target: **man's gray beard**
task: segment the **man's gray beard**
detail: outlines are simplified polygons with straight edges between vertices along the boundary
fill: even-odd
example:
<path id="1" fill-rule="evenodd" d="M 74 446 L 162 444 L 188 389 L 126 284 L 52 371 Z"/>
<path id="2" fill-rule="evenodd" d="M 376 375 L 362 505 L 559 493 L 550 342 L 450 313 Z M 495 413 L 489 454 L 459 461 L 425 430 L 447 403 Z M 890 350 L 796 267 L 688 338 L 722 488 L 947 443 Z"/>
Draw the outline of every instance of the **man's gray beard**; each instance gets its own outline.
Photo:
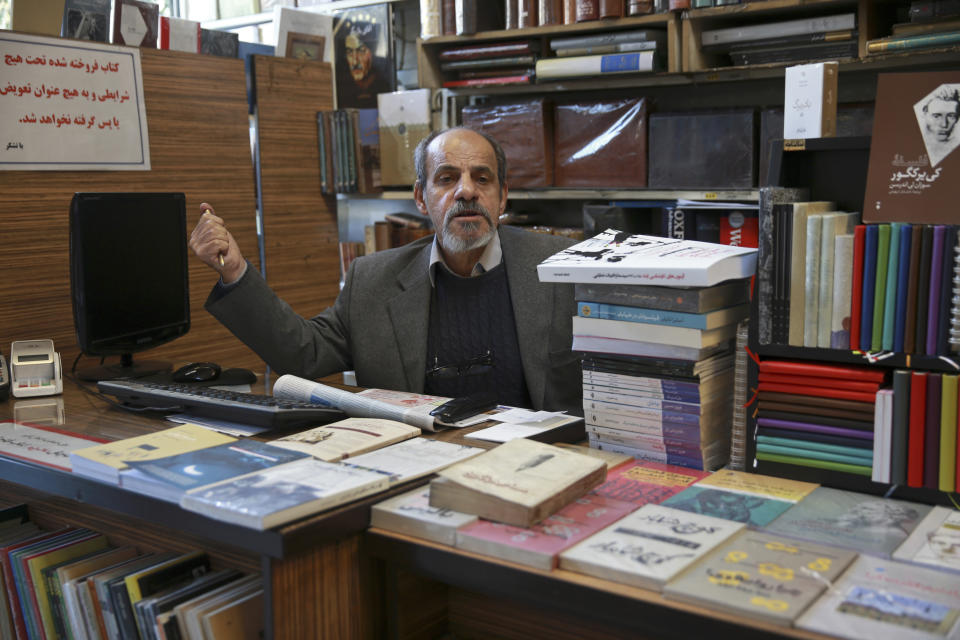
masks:
<path id="1" fill-rule="evenodd" d="M 486 246 L 492 239 L 496 232 L 490 213 L 479 204 L 467 205 L 462 201 L 458 201 L 445 212 L 443 227 L 441 235 L 441 246 L 447 251 L 454 253 L 463 253 Z M 473 239 L 456 234 L 451 230 L 451 223 L 457 215 L 467 211 L 479 213 L 486 221 L 488 231 L 482 235 Z M 482 223 L 461 223 L 464 233 L 468 235 L 479 229 Z"/>

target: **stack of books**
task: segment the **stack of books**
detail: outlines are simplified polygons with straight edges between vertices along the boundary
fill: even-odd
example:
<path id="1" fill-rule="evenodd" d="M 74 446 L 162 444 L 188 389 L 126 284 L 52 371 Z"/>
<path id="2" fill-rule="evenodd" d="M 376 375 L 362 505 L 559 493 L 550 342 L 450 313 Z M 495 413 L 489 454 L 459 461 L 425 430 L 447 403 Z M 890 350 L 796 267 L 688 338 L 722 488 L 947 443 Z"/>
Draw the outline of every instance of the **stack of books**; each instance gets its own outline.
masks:
<path id="1" fill-rule="evenodd" d="M 917 0 L 910 3 L 909 22 L 893 24 L 889 36 L 867 41 L 867 53 L 872 54 L 950 46 L 960 42 L 960 4 L 951 0 Z"/>
<path id="2" fill-rule="evenodd" d="M 654 29 L 641 29 L 591 35 L 556 38 L 550 42 L 550 48 L 555 58 L 542 58 L 536 62 L 536 75 L 538 80 L 568 77 L 592 77 L 611 74 L 653 72 L 663 70 L 666 50 L 666 31 Z"/>
<path id="3" fill-rule="evenodd" d="M 729 55 L 732 65 L 747 65 L 849 58 L 855 58 L 858 54 L 858 38 L 855 12 L 825 16 L 814 16 L 797 19 L 703 30 L 701 34 L 701 44 L 703 53 Z"/>
<path id="4" fill-rule="evenodd" d="M 757 459 L 762 460 L 830 469 L 871 476 L 874 457 L 875 402 L 877 394 L 884 382 L 885 371 L 867 367 L 769 359 L 760 361 L 758 378 Z"/>
<path id="5" fill-rule="evenodd" d="M 325 193 L 358 193 L 365 194 L 381 192 L 378 109 L 371 108 L 338 110 L 317 112 L 318 136 L 321 190 Z"/>
<path id="6" fill-rule="evenodd" d="M 749 275 L 753 272 L 755 251 L 749 248 L 627 234 L 609 230 L 552 257 L 537 267 L 541 281 L 574 281 L 579 314 L 573 318 L 573 349 L 582 356 L 584 413 L 591 446 L 625 453 L 639 458 L 700 469 L 713 469 L 727 463 L 730 446 L 734 363 L 732 343 L 738 324 L 748 316 Z"/>
<path id="7" fill-rule="evenodd" d="M 449 88 L 521 84 L 531 84 L 534 78 L 534 68 L 539 52 L 539 42 L 530 40 L 515 41 L 451 47 L 439 52 L 438 57 L 441 72 L 451 78 L 443 81 L 443 87 Z"/>

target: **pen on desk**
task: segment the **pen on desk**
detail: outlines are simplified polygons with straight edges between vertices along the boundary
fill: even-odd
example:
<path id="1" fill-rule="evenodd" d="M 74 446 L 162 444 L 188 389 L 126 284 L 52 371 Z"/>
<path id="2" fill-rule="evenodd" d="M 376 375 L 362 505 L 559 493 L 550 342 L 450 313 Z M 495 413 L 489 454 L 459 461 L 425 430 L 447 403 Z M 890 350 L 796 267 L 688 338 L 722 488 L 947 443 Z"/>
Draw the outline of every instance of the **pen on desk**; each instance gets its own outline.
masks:
<path id="1" fill-rule="evenodd" d="M 225 263 L 224 261 L 224 257 L 222 253 L 218 253 L 217 259 L 220 267 L 224 267 Z M 209 208 L 205 210 L 205 213 L 213 213 L 211 209 L 210 210 Z"/>

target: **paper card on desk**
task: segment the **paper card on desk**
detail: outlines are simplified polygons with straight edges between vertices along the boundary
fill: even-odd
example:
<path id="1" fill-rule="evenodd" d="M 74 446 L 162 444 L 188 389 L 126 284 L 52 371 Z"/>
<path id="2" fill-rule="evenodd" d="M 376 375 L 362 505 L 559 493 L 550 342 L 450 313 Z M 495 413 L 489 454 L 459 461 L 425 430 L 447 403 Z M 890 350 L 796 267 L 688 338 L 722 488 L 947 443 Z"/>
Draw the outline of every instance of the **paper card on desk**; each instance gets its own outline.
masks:
<path id="1" fill-rule="evenodd" d="M 472 438 L 498 442 L 506 442 L 513 439 L 530 437 L 570 423 L 582 420 L 580 417 L 561 414 L 553 414 L 552 418 L 535 422 L 506 422 L 465 435 L 466 438 Z"/>
<path id="2" fill-rule="evenodd" d="M 515 424 L 526 424 L 539 423 L 555 417 L 567 417 L 561 412 L 535 411 L 519 408 L 513 408 L 491 416 L 490 419 L 500 422 Z"/>
<path id="3" fill-rule="evenodd" d="M 217 420 L 189 415 L 190 414 L 173 414 L 166 416 L 167 420 L 175 423 L 182 424 L 190 423 L 204 427 L 225 434 L 238 437 L 252 436 L 269 430 L 269 427 L 262 427 L 221 420 Z"/>

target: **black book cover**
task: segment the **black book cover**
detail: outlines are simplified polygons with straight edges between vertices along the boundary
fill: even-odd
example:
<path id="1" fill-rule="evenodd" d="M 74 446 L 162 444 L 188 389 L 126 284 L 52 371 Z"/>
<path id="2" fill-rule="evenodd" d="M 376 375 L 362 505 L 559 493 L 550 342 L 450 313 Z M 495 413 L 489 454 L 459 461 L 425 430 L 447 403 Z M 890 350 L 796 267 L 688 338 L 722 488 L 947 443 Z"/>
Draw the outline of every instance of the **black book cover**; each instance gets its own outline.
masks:
<path id="1" fill-rule="evenodd" d="M 952 306 L 951 301 L 954 285 L 952 281 L 955 276 L 953 271 L 958 238 L 958 227 L 954 225 L 949 225 L 946 230 L 942 263 L 937 268 L 941 268 L 941 288 L 939 292 L 939 309 L 940 317 L 938 323 L 937 345 L 935 355 L 950 355 L 950 346 L 948 340 L 952 314 Z"/>
<path id="2" fill-rule="evenodd" d="M 919 273 L 917 289 L 917 300 L 914 353 L 921 354 L 925 352 L 927 322 L 929 306 L 930 284 L 933 237 L 933 225 L 926 224 L 923 228 L 919 261 Z"/>

